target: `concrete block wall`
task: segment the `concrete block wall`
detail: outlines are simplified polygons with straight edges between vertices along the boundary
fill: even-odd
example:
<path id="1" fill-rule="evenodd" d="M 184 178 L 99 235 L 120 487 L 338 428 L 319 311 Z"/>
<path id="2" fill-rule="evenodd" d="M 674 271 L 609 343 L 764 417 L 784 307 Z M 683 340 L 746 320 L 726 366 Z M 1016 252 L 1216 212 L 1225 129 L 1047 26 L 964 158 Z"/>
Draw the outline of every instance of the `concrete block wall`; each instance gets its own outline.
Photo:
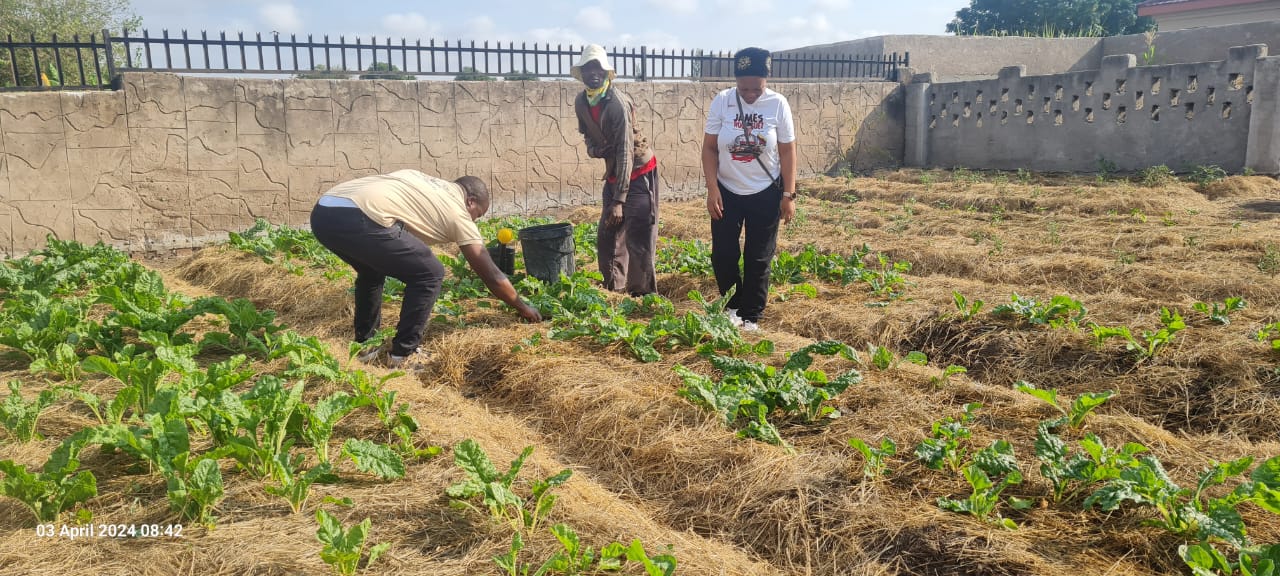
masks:
<path id="1" fill-rule="evenodd" d="M 937 81 L 947 82 L 994 78 L 1002 67 L 1017 65 L 1025 66 L 1027 74 L 1034 76 L 1098 70 L 1106 56 L 1145 53 L 1150 42 L 1155 48 L 1150 63 L 1139 59 L 1138 64 L 1165 65 L 1219 60 L 1231 47 L 1258 44 L 1280 47 L 1280 19 L 1219 26 L 1209 26 L 1156 33 L 1153 38 L 1140 34 L 1094 38 L 1057 38 L 927 35 L 887 35 L 781 51 L 778 55 L 836 55 L 910 53 L 911 67 L 918 73 L 932 74 Z"/>
<path id="2" fill-rule="evenodd" d="M 582 87 L 574 82 L 421 82 L 354 80 L 266 80 L 126 73 L 120 91 L 0 94 L 0 254 L 18 254 L 43 245 L 46 234 L 86 242 L 102 241 L 131 250 L 181 248 L 225 238 L 227 232 L 248 227 L 257 216 L 289 225 L 305 225 L 314 200 L 330 186 L 348 179 L 410 167 L 451 179 L 468 173 L 485 179 L 494 195 L 492 214 L 532 213 L 546 208 L 597 203 L 604 162 L 588 158 L 574 116 L 573 99 Z M 789 98 L 797 124 L 801 174 L 817 174 L 851 159 L 857 168 L 900 164 L 904 144 L 902 122 L 905 101 L 898 83 L 778 84 L 773 87 Z M 721 85 L 686 83 L 620 83 L 637 105 L 637 118 L 659 157 L 663 197 L 670 199 L 703 192 L 700 153 L 706 108 Z"/>
<path id="3" fill-rule="evenodd" d="M 927 75 L 914 77 L 918 83 L 907 87 L 907 164 L 921 166 L 1048 171 L 1096 171 L 1102 159 L 1124 170 L 1137 170 L 1163 163 L 1176 171 L 1213 163 L 1233 172 L 1249 167 L 1265 173 L 1261 143 L 1254 143 L 1256 159 L 1249 161 L 1252 109 L 1260 103 L 1280 97 L 1274 77 L 1259 76 L 1259 66 L 1270 66 L 1265 44 L 1232 48 L 1224 61 L 1139 67 L 1133 54 L 1104 57 L 1101 70 L 1027 77 L 1022 66 L 1004 68 L 996 79 L 932 84 Z M 1271 128 L 1277 116 L 1269 114 Z"/>

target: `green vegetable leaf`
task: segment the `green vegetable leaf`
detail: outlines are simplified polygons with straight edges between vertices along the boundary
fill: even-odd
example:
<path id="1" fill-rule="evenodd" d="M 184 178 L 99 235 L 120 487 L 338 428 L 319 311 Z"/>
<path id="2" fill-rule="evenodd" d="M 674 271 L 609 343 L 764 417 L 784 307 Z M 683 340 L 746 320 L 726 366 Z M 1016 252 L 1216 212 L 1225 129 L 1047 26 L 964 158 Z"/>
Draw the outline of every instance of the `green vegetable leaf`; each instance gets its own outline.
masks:
<path id="1" fill-rule="evenodd" d="M 360 471 L 374 474 L 381 478 L 388 479 L 395 479 L 403 477 L 405 473 L 405 466 L 401 456 L 388 446 L 365 440 L 350 438 L 343 445 L 342 454 L 350 458 Z"/>

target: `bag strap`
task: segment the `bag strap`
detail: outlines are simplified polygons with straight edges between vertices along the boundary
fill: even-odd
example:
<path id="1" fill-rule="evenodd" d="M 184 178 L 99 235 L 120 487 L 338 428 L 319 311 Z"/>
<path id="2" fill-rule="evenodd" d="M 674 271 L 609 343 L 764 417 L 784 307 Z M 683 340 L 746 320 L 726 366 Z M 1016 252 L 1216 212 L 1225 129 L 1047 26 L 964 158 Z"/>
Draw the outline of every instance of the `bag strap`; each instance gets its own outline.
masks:
<path id="1" fill-rule="evenodd" d="M 744 135 L 744 138 L 749 138 L 750 134 L 745 113 L 742 100 L 736 87 L 734 90 L 738 105 L 739 113 L 742 118 L 742 123 Z M 761 159 L 759 154 L 755 156 L 756 161 L 772 182 L 777 182 L 782 176 L 774 177 L 768 170 Z"/>

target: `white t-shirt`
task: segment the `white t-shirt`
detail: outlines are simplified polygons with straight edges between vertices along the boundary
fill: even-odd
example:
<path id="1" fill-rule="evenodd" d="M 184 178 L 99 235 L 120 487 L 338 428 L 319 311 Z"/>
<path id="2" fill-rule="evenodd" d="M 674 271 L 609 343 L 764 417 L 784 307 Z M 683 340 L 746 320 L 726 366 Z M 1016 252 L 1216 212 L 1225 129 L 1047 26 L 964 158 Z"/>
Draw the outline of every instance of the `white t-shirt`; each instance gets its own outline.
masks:
<path id="1" fill-rule="evenodd" d="M 767 88 L 753 104 L 742 100 L 745 116 L 739 112 L 736 87 L 719 92 L 712 101 L 706 123 L 705 134 L 718 136 L 719 151 L 718 178 L 730 192 L 741 195 L 749 195 L 765 190 L 782 171 L 777 144 L 795 142 L 795 132 L 791 110 L 785 97 Z M 748 136 L 744 135 L 743 119 L 748 121 Z M 758 152 L 764 166 L 763 170 L 753 154 Z"/>

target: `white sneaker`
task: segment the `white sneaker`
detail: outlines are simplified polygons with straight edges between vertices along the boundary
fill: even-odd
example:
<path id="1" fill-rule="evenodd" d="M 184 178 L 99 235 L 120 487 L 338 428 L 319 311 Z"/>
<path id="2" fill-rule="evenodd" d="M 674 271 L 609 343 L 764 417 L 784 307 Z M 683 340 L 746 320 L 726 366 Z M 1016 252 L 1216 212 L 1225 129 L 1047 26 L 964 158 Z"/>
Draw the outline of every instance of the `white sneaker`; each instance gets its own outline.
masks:
<path id="1" fill-rule="evenodd" d="M 740 330 L 743 332 L 758 332 L 760 329 L 756 322 L 743 320 L 741 322 L 741 326 Z"/>
<path id="2" fill-rule="evenodd" d="M 744 322 L 738 314 L 736 309 L 730 308 L 726 308 L 725 311 L 731 322 L 735 327 L 742 327 Z"/>

